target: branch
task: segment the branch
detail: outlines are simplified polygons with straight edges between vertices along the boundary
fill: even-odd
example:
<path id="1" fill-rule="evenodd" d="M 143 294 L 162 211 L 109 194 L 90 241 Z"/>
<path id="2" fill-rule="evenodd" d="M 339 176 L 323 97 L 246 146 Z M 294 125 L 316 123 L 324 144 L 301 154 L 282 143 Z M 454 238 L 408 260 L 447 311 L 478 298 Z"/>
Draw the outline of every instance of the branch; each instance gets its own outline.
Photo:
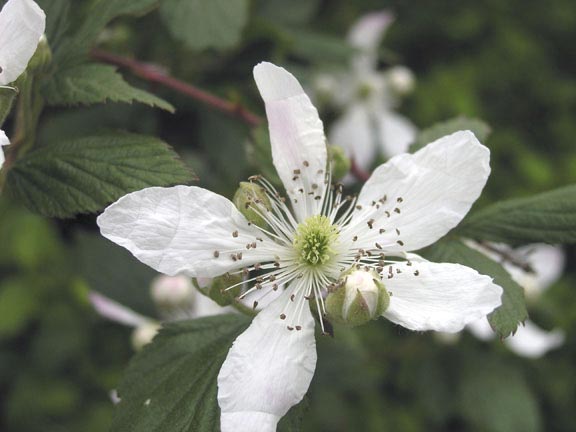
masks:
<path id="1" fill-rule="evenodd" d="M 163 71 L 159 66 L 116 55 L 99 49 L 95 49 L 91 53 L 92 58 L 130 70 L 133 74 L 147 81 L 157 83 L 169 88 L 231 116 L 236 117 L 252 127 L 258 126 L 263 122 L 262 118 L 240 105 L 226 100 L 172 77 Z"/>

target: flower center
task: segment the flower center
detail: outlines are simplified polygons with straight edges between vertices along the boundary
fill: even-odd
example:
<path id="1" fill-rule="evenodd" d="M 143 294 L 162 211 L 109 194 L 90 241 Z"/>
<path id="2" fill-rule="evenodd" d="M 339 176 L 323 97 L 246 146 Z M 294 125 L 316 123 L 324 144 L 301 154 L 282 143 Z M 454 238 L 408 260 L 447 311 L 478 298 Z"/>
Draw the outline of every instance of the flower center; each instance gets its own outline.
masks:
<path id="1" fill-rule="evenodd" d="M 300 263 L 309 266 L 316 266 L 324 264 L 330 260 L 335 254 L 333 247 L 338 237 L 338 228 L 330 223 L 330 219 L 326 216 L 321 215 L 317 215 L 308 218 L 302 223 L 298 225 L 293 245 L 298 255 Z"/>

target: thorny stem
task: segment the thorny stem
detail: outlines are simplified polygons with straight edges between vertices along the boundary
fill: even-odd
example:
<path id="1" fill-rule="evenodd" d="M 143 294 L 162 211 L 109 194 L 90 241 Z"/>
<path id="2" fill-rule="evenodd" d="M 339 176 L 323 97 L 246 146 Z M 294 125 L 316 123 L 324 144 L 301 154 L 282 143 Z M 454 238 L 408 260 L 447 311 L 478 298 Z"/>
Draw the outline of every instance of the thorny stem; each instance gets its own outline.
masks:
<path id="1" fill-rule="evenodd" d="M 130 70 L 133 74 L 147 81 L 157 83 L 176 91 L 193 99 L 201 102 L 231 116 L 236 117 L 252 127 L 258 126 L 263 123 L 263 119 L 238 103 L 231 102 L 175 78 L 164 72 L 159 66 L 124 57 L 101 50 L 96 49 L 91 52 L 92 58 Z"/>

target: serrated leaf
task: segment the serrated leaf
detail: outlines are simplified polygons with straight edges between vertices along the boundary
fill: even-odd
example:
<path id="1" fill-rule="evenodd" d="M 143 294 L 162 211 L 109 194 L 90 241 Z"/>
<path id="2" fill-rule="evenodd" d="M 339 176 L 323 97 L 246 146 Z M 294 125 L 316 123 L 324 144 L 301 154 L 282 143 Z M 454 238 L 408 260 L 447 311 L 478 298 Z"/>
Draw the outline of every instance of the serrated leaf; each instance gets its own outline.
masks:
<path id="1" fill-rule="evenodd" d="M 492 277 L 495 283 L 503 288 L 502 305 L 489 315 L 488 319 L 493 329 L 502 337 L 506 337 L 515 332 L 519 322 L 522 322 L 528 318 L 525 302 L 523 289 L 514 281 L 502 266 L 479 252 L 468 247 L 458 240 L 444 240 L 423 251 L 423 255 L 430 260 L 436 262 L 458 263 L 472 268 L 485 275 Z"/>
<path id="2" fill-rule="evenodd" d="M 542 242 L 556 244 L 576 242 L 576 184 L 526 198 L 514 199 L 502 201 L 492 205 L 470 215 L 459 228 L 458 232 L 462 235 L 477 239 L 506 243 L 516 245 L 538 242 Z"/>
<path id="3" fill-rule="evenodd" d="M 5 120 L 9 114 L 12 108 L 13 103 L 15 98 L 18 93 L 16 89 L 12 87 L 0 87 L 0 127 L 2 126 Z"/>
<path id="4" fill-rule="evenodd" d="M 111 20 L 122 15 L 140 15 L 152 9 L 158 2 L 158 0 L 94 0 L 91 6 L 85 14 L 86 18 L 77 31 L 73 35 L 69 35 L 58 47 L 58 49 L 55 53 L 55 63 L 60 66 L 65 66 L 78 61 L 85 55 L 100 33 Z"/>
<path id="5" fill-rule="evenodd" d="M 242 31 L 246 24 L 248 17 L 248 8 L 249 4 L 247 0 L 165 0 L 161 3 L 160 12 L 163 20 L 173 37 L 183 42 L 187 47 L 198 50 L 209 48 L 223 49 L 233 47 L 240 42 Z"/>
<path id="6" fill-rule="evenodd" d="M 421 131 L 416 138 L 415 142 L 410 147 L 410 152 L 414 152 L 420 149 L 426 145 L 442 137 L 461 130 L 470 130 L 475 134 L 479 141 L 484 142 L 488 137 L 491 131 L 490 127 L 484 122 L 478 119 L 462 117 L 458 117 L 442 122 L 438 123 Z"/>
<path id="7" fill-rule="evenodd" d="M 219 410 L 217 402 L 217 375 L 232 343 L 249 325 L 250 319 L 240 315 L 222 315 L 189 321 L 167 324 L 160 332 L 152 343 L 134 358 L 120 384 L 118 391 L 121 401 L 118 405 L 110 432 L 186 432 L 219 432 Z"/>
<path id="8" fill-rule="evenodd" d="M 108 133 L 96 136 L 80 138 L 40 147 L 21 158 L 12 166 L 7 176 L 6 191 L 21 201 L 34 212 L 53 217 L 70 217 L 80 213 L 94 212 L 130 192 L 152 186 L 164 186 L 189 182 L 193 176 L 177 158 L 176 154 L 163 142 L 151 137 L 125 133 Z"/>
<path id="9" fill-rule="evenodd" d="M 135 101 L 151 106 L 158 107 L 173 113 L 175 108 L 167 102 L 145 91 L 136 88 L 127 83 L 117 71 L 115 67 L 101 64 L 80 64 L 60 71 L 48 82 L 44 89 L 44 95 L 49 105 L 88 105 L 107 102 L 122 102 L 131 103 Z"/>

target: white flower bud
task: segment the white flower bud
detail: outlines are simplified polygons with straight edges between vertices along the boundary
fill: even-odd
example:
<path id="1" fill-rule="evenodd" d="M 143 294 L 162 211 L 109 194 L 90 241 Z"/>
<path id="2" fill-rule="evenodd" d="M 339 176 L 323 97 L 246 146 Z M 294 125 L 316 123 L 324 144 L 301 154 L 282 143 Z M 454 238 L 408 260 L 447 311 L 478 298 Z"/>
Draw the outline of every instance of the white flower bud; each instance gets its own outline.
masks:
<path id="1" fill-rule="evenodd" d="M 135 328 L 132 334 L 131 340 L 133 348 L 137 351 L 141 350 L 144 346 L 151 342 L 161 327 L 160 323 L 149 321 Z"/>
<path id="2" fill-rule="evenodd" d="M 415 85 L 415 81 L 413 73 L 407 68 L 402 66 L 395 66 L 389 70 L 386 74 L 387 81 L 389 86 L 393 93 L 400 95 L 405 95 L 409 93 L 413 90 Z"/>
<path id="3" fill-rule="evenodd" d="M 188 277 L 182 276 L 169 276 L 161 275 L 153 280 L 151 287 L 151 294 L 155 303 L 161 307 L 186 307 L 192 303 L 195 292 L 195 290 L 191 281 Z"/>
<path id="4" fill-rule="evenodd" d="M 376 272 L 355 269 L 342 276 L 342 282 L 336 290 L 328 295 L 326 299 L 326 308 L 329 319 L 334 323 L 352 326 L 360 325 L 377 318 L 387 309 L 390 299 L 388 294 L 380 277 Z"/>

